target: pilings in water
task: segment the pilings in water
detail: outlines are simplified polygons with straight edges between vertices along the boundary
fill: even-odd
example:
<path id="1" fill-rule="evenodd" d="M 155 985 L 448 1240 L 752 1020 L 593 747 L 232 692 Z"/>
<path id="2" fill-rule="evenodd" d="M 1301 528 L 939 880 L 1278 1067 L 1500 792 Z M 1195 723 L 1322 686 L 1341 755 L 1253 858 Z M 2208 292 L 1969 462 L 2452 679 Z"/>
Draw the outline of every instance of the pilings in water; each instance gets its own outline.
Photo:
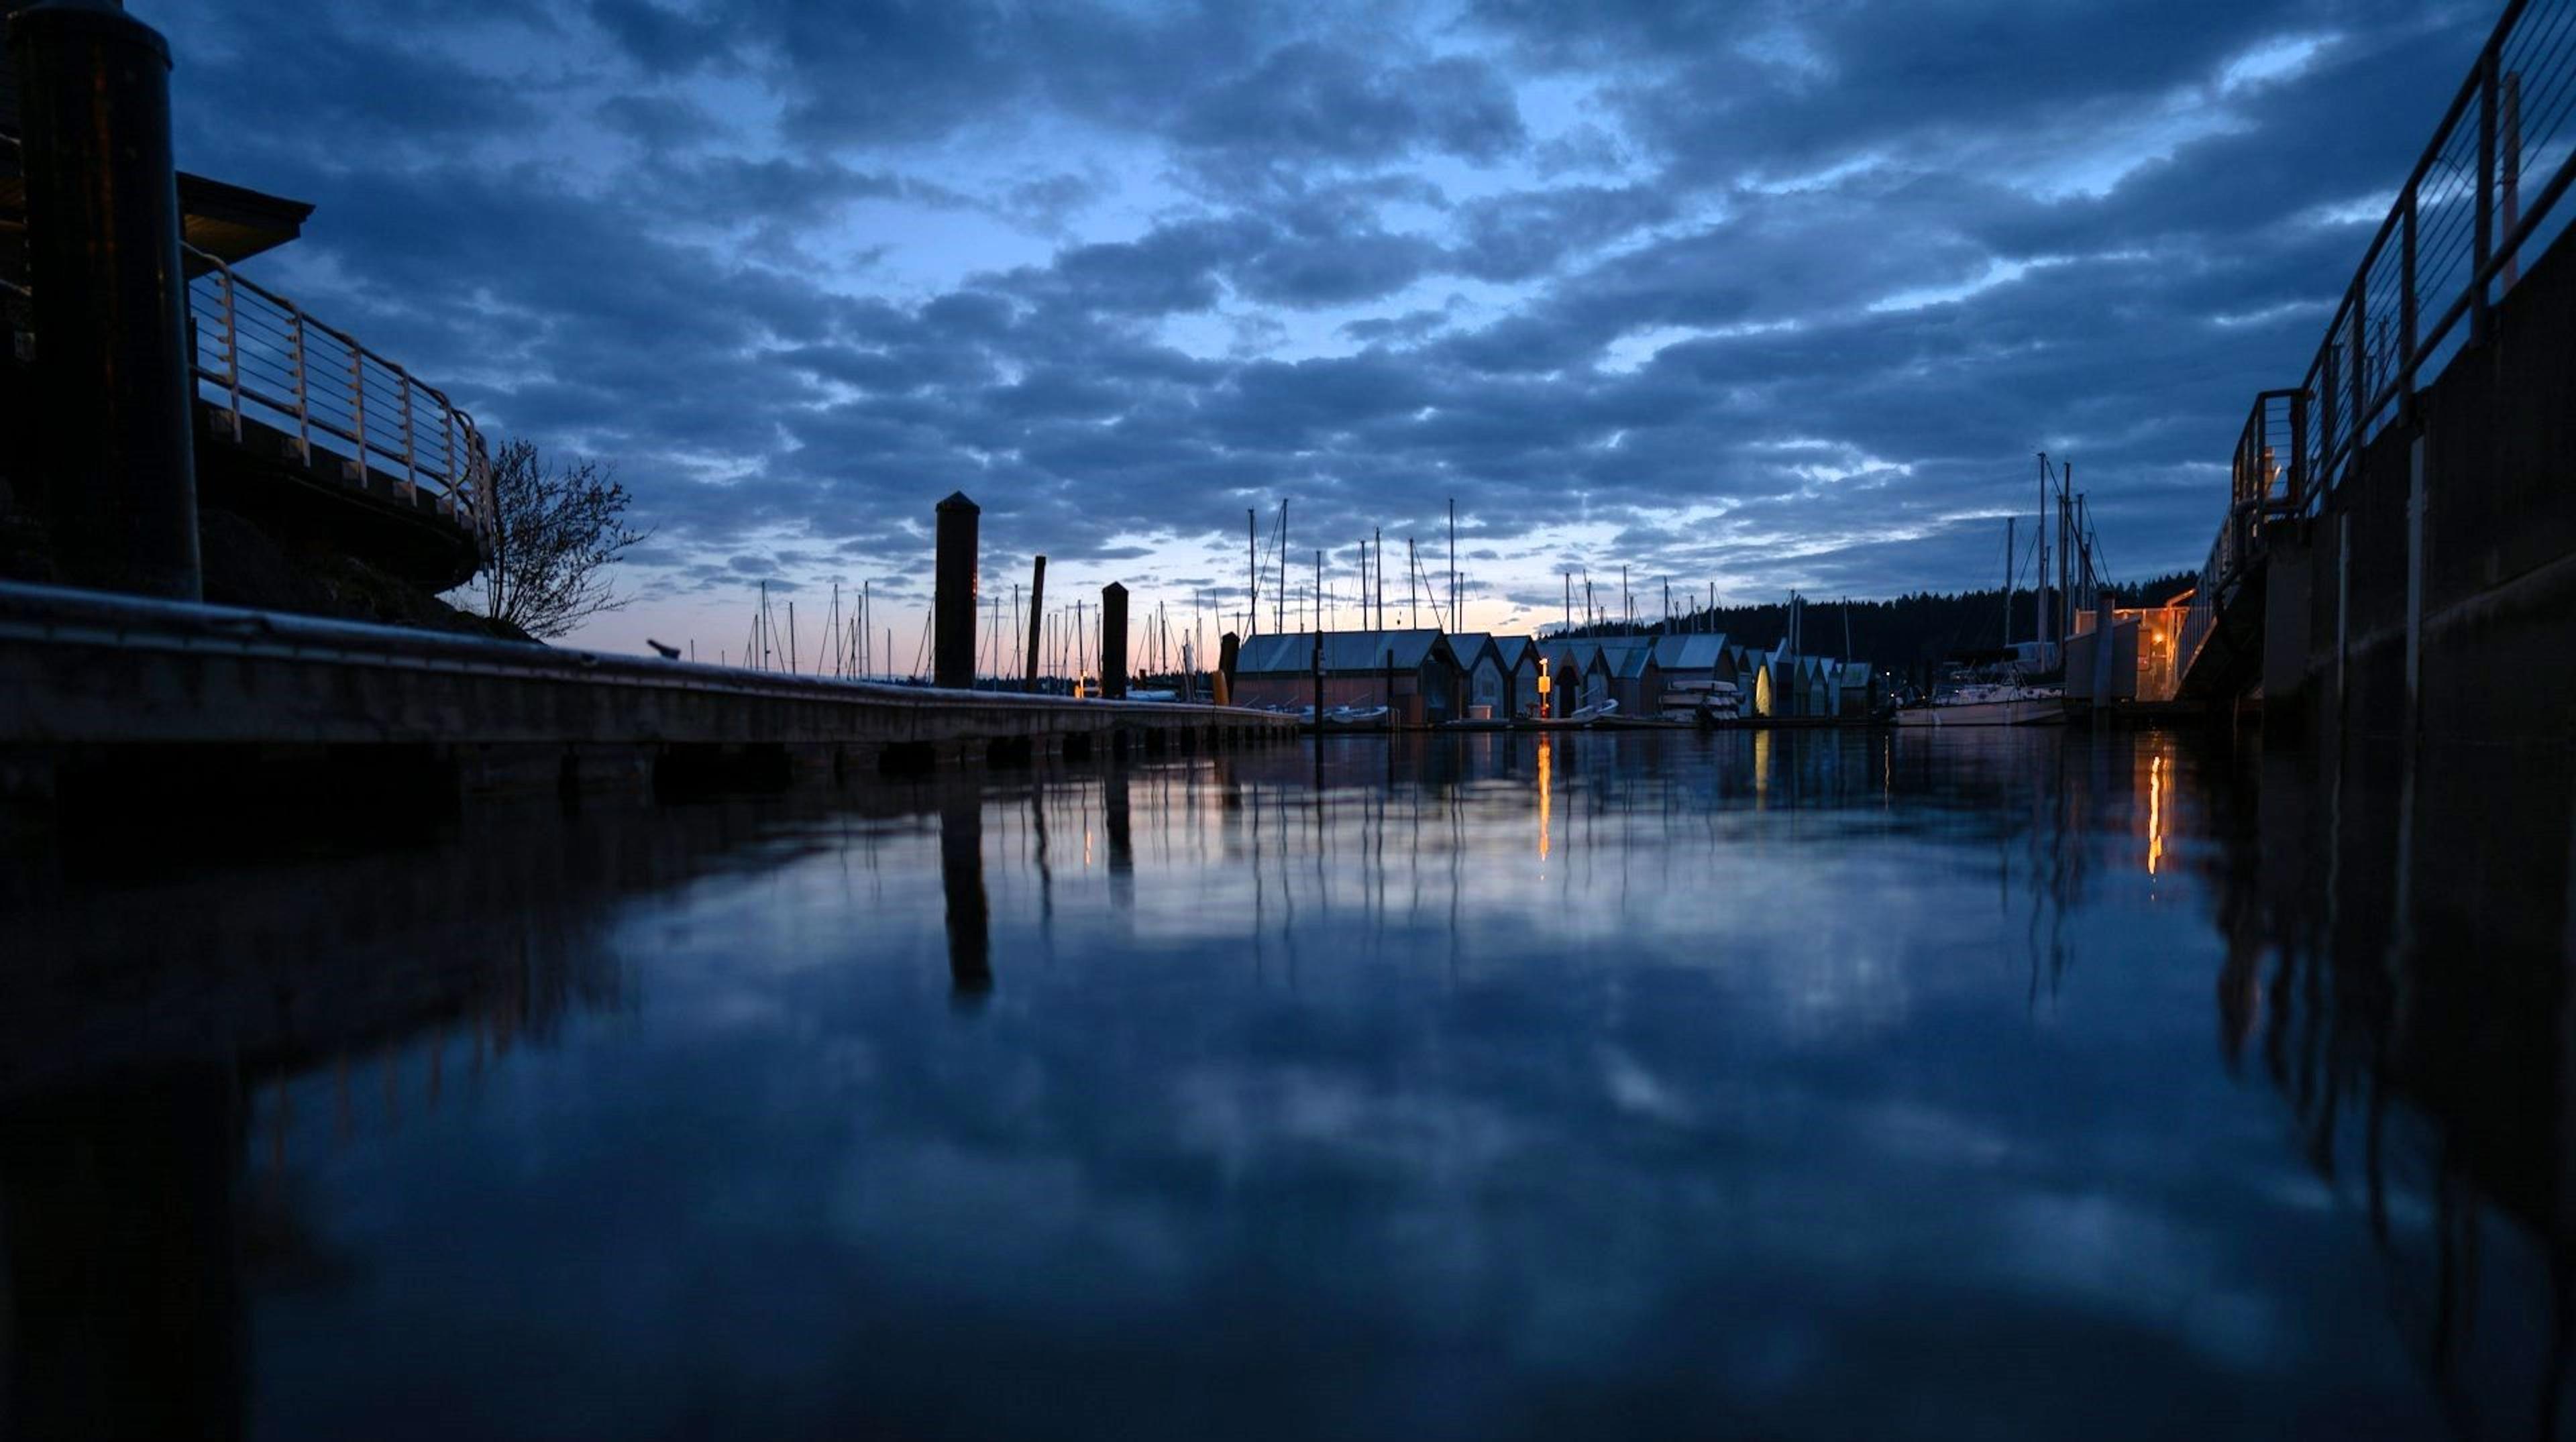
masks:
<path id="1" fill-rule="evenodd" d="M 1215 703 L 1220 706 L 1231 705 L 1234 678 L 1238 663 L 1241 643 L 1237 633 L 1229 631 L 1223 633 L 1220 638 L 1217 670 L 1212 679 Z"/>
<path id="2" fill-rule="evenodd" d="M 974 683 L 978 602 L 978 538 L 980 507 L 960 490 L 937 504 L 936 514 L 933 684 L 942 688 L 971 689 Z"/>
<path id="3" fill-rule="evenodd" d="M 161 34 L 106 3 L 56 0 L 21 11 L 7 22 L 20 88 L 29 277 L 35 341 L 32 475 L 60 575 L 70 585 L 188 600 L 201 596 L 186 303 L 169 102 L 170 51 Z"/>
<path id="4" fill-rule="evenodd" d="M 1101 594 L 1101 696 L 1106 699 L 1124 699 L 1127 694 L 1127 628 L 1128 592 L 1124 585 L 1114 581 L 1103 587 Z"/>
<path id="5" fill-rule="evenodd" d="M 1029 607 L 1026 663 L 1023 690 L 1034 693 L 1038 688 L 1043 632 L 1043 615 L 1046 556 L 1042 552 L 1034 557 L 1033 575 Z"/>

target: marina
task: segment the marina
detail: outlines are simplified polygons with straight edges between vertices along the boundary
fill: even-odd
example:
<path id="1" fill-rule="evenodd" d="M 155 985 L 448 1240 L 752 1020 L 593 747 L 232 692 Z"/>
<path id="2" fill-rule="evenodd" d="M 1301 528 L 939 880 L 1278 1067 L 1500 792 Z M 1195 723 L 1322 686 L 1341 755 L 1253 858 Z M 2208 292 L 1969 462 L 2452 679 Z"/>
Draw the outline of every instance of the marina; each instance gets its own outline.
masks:
<path id="1" fill-rule="evenodd" d="M 38 1439 L 2140 1437 L 2576 1437 L 2576 169 L 2576 0 L 2183 14 L 2147 7 L 1681 9 L 633 4 L 484 7 L 432 27 L 398 6 L 0 0 L 0 1437 Z"/>

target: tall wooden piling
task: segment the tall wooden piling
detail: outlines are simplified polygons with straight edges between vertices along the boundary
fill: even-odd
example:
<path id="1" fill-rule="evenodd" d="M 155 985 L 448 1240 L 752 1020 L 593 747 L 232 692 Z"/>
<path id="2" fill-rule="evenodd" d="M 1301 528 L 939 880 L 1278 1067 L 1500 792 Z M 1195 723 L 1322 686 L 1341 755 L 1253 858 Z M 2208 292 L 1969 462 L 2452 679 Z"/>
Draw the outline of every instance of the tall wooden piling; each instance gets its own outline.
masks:
<path id="1" fill-rule="evenodd" d="M 1127 694 L 1127 632 L 1128 592 L 1122 584 L 1113 581 L 1103 588 L 1101 594 L 1101 654 L 1100 658 L 1101 696 L 1107 699 L 1123 699 Z"/>
<path id="2" fill-rule="evenodd" d="M 936 505 L 933 684 L 942 688 L 971 689 L 975 678 L 976 627 L 978 616 L 978 536 L 980 507 L 960 491 Z"/>
<path id="3" fill-rule="evenodd" d="M 1033 692 L 1037 689 L 1041 660 L 1041 647 L 1043 632 L 1043 590 L 1046 565 L 1045 554 L 1037 554 L 1034 559 L 1033 576 L 1028 621 L 1028 634 L 1024 690 Z"/>
<path id="4" fill-rule="evenodd" d="M 22 10 L 7 22 L 20 90 L 28 273 L 35 335 L 33 477 L 61 579 L 76 586 L 193 601 L 201 596 L 193 446 L 192 384 L 169 99 L 170 51 L 161 34 L 110 5 L 57 2 Z"/>

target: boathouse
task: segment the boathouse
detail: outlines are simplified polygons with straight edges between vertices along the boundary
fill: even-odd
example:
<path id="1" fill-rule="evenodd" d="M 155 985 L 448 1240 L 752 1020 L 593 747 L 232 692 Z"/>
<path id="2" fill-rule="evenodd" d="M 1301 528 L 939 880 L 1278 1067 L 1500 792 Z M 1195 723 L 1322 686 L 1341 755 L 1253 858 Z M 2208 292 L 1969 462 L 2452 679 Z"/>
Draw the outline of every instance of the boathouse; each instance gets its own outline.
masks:
<path id="1" fill-rule="evenodd" d="M 2107 682 L 2097 689 L 2094 674 L 2100 654 L 2095 636 L 2098 625 L 2095 613 L 2079 611 L 2074 618 L 2076 632 L 2064 648 L 2066 695 L 2070 701 L 2166 702 L 2178 695 L 2177 644 L 2189 607 L 2179 606 L 2114 610 L 2111 663 Z"/>
<path id="2" fill-rule="evenodd" d="M 1517 717 L 1534 708 L 1537 698 L 1536 680 L 1540 654 L 1534 641 L 1527 636 L 1495 636 L 1491 638 L 1493 654 L 1504 681 L 1504 708 L 1494 713 L 1499 717 Z"/>
<path id="3" fill-rule="evenodd" d="M 1559 639 L 1544 646 L 1553 688 L 1549 700 L 1551 712 L 1562 715 L 1586 706 L 1595 706 L 1610 695 L 1611 669 L 1598 642 L 1585 639 L 1569 640 Z"/>
<path id="4" fill-rule="evenodd" d="M 1436 629 L 1330 632 L 1322 635 L 1322 697 L 1324 708 L 1389 706 L 1395 725 L 1434 725 L 1459 716 L 1467 679 L 1448 638 Z M 1243 643 L 1234 680 L 1235 705 L 1296 712 L 1314 704 L 1316 697 L 1316 633 L 1294 632 L 1251 637 Z"/>
<path id="5" fill-rule="evenodd" d="M 1660 712 L 1664 678 L 1650 643 L 1613 648 L 1605 646 L 1602 654 L 1609 671 L 1609 692 L 1617 702 L 1618 714 L 1629 717 L 1654 716 Z"/>
<path id="6" fill-rule="evenodd" d="M 1447 638 L 1453 654 L 1458 658 L 1465 678 L 1464 715 L 1473 718 L 1500 718 L 1508 716 L 1507 703 L 1508 679 L 1499 659 L 1490 634 L 1478 632 L 1449 633 Z"/>
<path id="7" fill-rule="evenodd" d="M 1733 683 L 1737 678 L 1724 633 L 1665 634 L 1655 639 L 1653 656 L 1667 686 L 1723 681 Z"/>

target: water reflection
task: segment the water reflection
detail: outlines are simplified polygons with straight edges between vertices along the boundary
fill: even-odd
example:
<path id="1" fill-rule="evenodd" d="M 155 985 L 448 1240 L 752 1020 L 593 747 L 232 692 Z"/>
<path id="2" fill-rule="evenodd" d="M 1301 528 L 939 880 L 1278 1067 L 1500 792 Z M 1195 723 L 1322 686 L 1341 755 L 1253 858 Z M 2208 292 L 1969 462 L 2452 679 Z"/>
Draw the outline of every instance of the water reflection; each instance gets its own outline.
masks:
<path id="1" fill-rule="evenodd" d="M 2234 756 L 2172 737 L 1763 734 L 1388 741 L 990 776 L 831 798 L 602 815 L 500 814 L 409 849 L 106 886 L 10 871 L 9 935 L 29 943 L 0 993 L 0 1233 L 7 1269 L 6 1403 L 15 1435 L 513 1436 L 925 1432 L 1532 1435 L 1650 1430 L 1809 1435 L 2053 1432 L 2078 1411 L 2104 1433 L 2553 1435 L 2565 1412 L 2569 1294 L 2568 778 L 2531 762 Z"/>
<path id="2" fill-rule="evenodd" d="M 2358 1209 L 2388 1284 L 2388 1313 L 2447 1420 L 2463 1434 L 2550 1437 L 2566 1431 L 2568 1374 L 2576 1337 L 2575 1056 L 2566 965 L 2576 950 L 2576 848 L 2569 833 L 2576 779 L 2564 756 L 2482 750 L 2419 752 L 2359 745 L 2337 752 L 2279 752 L 2263 758 L 2249 809 L 2232 819 L 2216 909 L 2229 946 L 2218 989 L 2223 1051 L 2231 1067 L 2253 1060 L 2296 1115 L 2301 1153 L 2317 1178 Z"/>
<path id="3" fill-rule="evenodd" d="M 952 788 L 941 798 L 939 814 L 940 867 L 952 987 L 960 999 L 978 998 L 992 989 L 993 977 L 990 964 L 989 909 L 984 882 L 982 799 L 964 788 Z"/>

